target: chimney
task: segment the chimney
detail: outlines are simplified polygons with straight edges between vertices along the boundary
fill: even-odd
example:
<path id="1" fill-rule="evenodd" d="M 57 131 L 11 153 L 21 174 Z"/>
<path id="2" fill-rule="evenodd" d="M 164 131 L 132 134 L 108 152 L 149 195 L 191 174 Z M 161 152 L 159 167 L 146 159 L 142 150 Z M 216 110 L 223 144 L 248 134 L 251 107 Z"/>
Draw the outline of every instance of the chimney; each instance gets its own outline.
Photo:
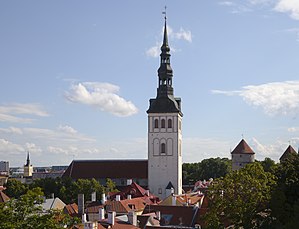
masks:
<path id="1" fill-rule="evenodd" d="M 112 225 L 116 224 L 115 223 L 115 220 L 116 212 L 112 211 L 113 212 L 109 212 L 108 215 L 108 223 Z"/>
<path id="2" fill-rule="evenodd" d="M 146 190 L 145 192 L 145 196 L 146 194 L 149 198 L 150 194 L 149 190 Z"/>
<path id="3" fill-rule="evenodd" d="M 176 206 L 176 196 L 172 195 L 172 206 Z"/>
<path id="4" fill-rule="evenodd" d="M 54 193 L 51 193 L 51 199 L 54 199 Z"/>
<path id="5" fill-rule="evenodd" d="M 131 200 L 132 199 L 130 194 L 128 194 L 127 197 L 128 200 Z"/>
<path id="6" fill-rule="evenodd" d="M 133 225 L 133 226 L 137 226 L 137 216 L 136 212 L 132 211 L 131 210 L 128 214 L 128 219 L 129 223 Z"/>
<path id="7" fill-rule="evenodd" d="M 120 201 L 120 195 L 116 195 L 116 201 Z"/>
<path id="8" fill-rule="evenodd" d="M 82 223 L 88 222 L 87 221 L 85 212 L 82 216 Z"/>
<path id="9" fill-rule="evenodd" d="M 161 218 L 161 213 L 162 212 L 158 211 L 157 210 L 156 215 L 157 220 L 159 220 L 160 222 Z"/>
<path id="10" fill-rule="evenodd" d="M 127 185 L 131 185 L 132 183 L 132 179 L 127 179 Z"/>
<path id="11" fill-rule="evenodd" d="M 84 194 L 78 194 L 78 211 L 79 215 L 85 214 L 84 213 Z"/>
<path id="12" fill-rule="evenodd" d="M 99 219 L 100 221 L 104 219 L 105 219 L 105 212 L 103 207 L 100 207 L 99 210 Z"/>
<path id="13" fill-rule="evenodd" d="M 96 201 L 96 192 L 92 192 L 91 197 L 91 201 L 94 202 Z"/>
<path id="14" fill-rule="evenodd" d="M 104 192 L 101 197 L 101 204 L 104 205 L 106 201 L 106 197 Z"/>

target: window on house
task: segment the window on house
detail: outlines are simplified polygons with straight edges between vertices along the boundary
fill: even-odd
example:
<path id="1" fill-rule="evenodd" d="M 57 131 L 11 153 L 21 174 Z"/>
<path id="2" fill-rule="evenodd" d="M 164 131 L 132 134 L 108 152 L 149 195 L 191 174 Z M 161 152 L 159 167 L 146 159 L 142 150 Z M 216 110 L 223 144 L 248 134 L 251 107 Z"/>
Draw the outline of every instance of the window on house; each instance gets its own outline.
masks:
<path id="1" fill-rule="evenodd" d="M 159 126 L 158 119 L 155 119 L 154 124 L 154 128 L 158 128 Z"/>
<path id="2" fill-rule="evenodd" d="M 172 128 L 172 120 L 170 119 L 168 119 L 168 128 Z"/>
<path id="3" fill-rule="evenodd" d="M 161 122 L 161 128 L 165 128 L 165 119 L 162 119 Z"/>

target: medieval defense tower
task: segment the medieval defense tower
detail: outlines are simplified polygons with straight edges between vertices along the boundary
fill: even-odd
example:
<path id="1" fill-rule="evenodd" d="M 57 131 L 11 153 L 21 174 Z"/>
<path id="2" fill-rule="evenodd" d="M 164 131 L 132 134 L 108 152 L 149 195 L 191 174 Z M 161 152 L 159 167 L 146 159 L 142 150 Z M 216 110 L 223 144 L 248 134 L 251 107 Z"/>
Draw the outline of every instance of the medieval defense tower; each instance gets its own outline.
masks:
<path id="1" fill-rule="evenodd" d="M 157 95 L 155 99 L 150 99 L 149 109 L 147 110 L 148 116 L 148 185 L 151 192 L 161 198 L 164 198 L 172 192 L 178 194 L 182 194 L 182 153 L 181 149 L 182 141 L 182 134 L 181 130 L 182 126 L 181 98 L 174 98 L 174 90 L 172 86 L 173 72 L 170 63 L 170 49 L 168 43 L 166 16 L 165 14 L 165 20 L 163 42 L 161 47 L 160 62 L 160 66 L 158 70 L 158 82 Z"/>

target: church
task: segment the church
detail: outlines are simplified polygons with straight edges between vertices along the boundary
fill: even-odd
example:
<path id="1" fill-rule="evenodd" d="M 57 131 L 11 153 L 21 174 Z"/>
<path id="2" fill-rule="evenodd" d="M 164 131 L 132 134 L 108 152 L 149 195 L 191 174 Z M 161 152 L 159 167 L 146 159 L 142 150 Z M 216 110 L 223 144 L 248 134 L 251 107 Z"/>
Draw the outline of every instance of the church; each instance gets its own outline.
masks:
<path id="1" fill-rule="evenodd" d="M 158 85 L 156 98 L 149 99 L 149 109 L 147 110 L 148 118 L 148 160 L 73 160 L 62 177 L 70 177 L 74 179 L 85 178 L 94 178 L 104 183 L 106 178 L 110 178 L 115 182 L 117 186 L 125 186 L 127 180 L 132 180 L 139 184 L 148 188 L 150 192 L 162 199 L 173 193 L 178 194 L 182 194 L 182 119 L 183 115 L 181 109 L 181 99 L 174 97 L 173 78 L 173 71 L 170 64 L 170 48 L 168 43 L 167 26 L 167 18 L 165 17 L 163 40 L 160 57 L 160 65 L 158 69 Z M 118 168 L 114 168 L 116 164 Z"/>

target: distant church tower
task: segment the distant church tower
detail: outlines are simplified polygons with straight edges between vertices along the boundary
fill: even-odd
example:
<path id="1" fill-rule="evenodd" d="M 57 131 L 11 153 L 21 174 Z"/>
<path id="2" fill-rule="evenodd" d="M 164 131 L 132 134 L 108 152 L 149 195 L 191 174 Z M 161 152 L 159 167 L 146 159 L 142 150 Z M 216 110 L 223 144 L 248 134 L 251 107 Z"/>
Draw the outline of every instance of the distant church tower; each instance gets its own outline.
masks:
<path id="1" fill-rule="evenodd" d="M 254 152 L 246 142 L 243 138 L 240 142 L 231 153 L 232 159 L 232 171 L 237 170 L 245 166 L 246 164 L 254 162 L 255 158 L 255 154 Z"/>
<path id="2" fill-rule="evenodd" d="M 27 154 L 27 160 L 25 165 L 24 166 L 24 172 L 23 176 L 26 177 L 32 177 L 33 170 L 33 166 L 30 164 L 29 151 Z"/>
<path id="3" fill-rule="evenodd" d="M 173 72 L 170 63 L 170 49 L 168 43 L 166 20 L 166 15 L 165 17 L 164 34 L 160 57 L 160 66 L 158 70 L 158 82 L 157 95 L 155 99 L 150 99 L 149 109 L 147 110 L 148 116 L 148 183 L 150 191 L 161 198 L 165 198 L 169 192 L 167 187 L 172 187 L 175 194 L 182 194 L 182 150 L 181 152 L 182 139 L 181 124 L 183 115 L 181 111 L 181 99 L 174 97 L 172 84 Z"/>

